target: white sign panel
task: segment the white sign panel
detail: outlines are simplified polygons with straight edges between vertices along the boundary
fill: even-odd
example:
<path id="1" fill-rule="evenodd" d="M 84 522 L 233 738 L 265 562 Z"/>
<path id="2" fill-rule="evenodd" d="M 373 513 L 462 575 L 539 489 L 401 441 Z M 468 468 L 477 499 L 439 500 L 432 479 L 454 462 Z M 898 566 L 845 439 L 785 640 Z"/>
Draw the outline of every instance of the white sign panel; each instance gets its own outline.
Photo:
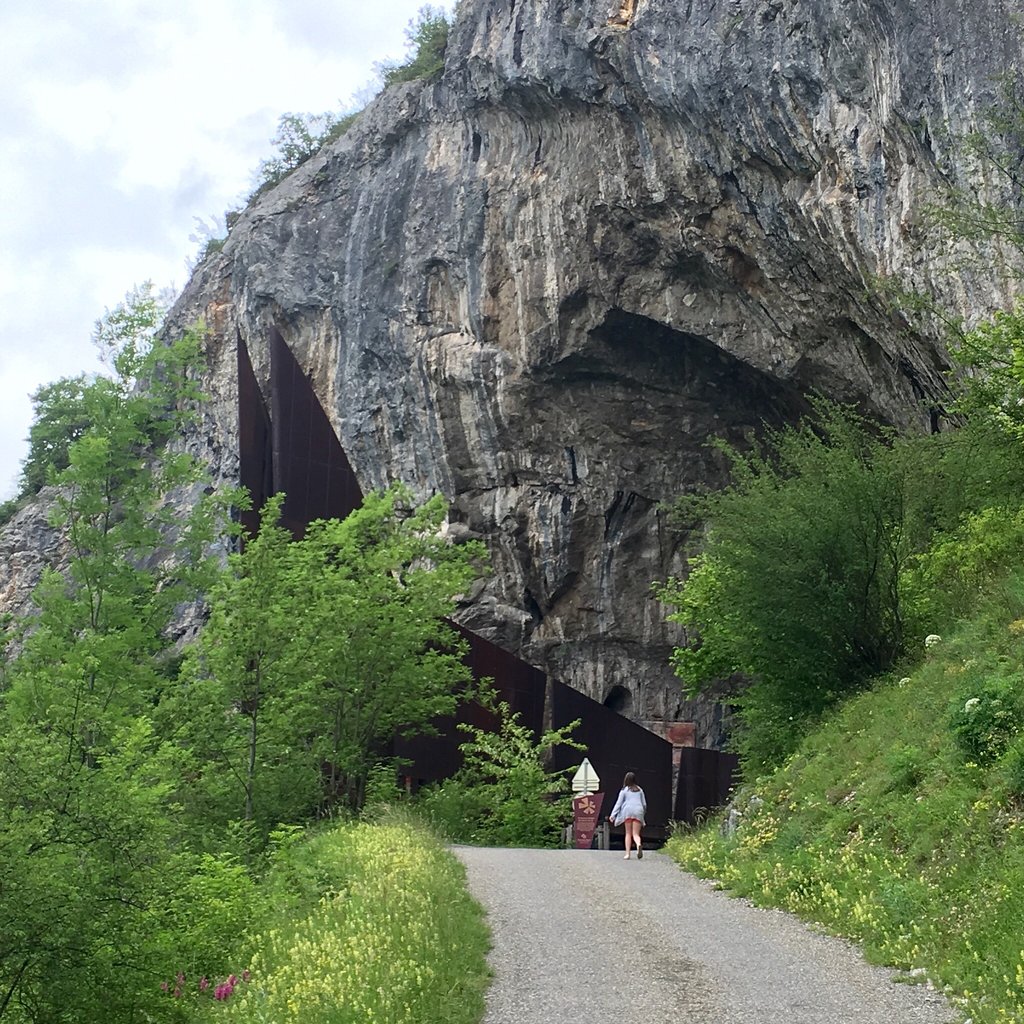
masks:
<path id="1" fill-rule="evenodd" d="M 600 785 L 600 780 L 589 759 L 585 758 L 572 779 L 572 792 L 577 793 L 583 793 L 587 794 L 597 792 Z"/>

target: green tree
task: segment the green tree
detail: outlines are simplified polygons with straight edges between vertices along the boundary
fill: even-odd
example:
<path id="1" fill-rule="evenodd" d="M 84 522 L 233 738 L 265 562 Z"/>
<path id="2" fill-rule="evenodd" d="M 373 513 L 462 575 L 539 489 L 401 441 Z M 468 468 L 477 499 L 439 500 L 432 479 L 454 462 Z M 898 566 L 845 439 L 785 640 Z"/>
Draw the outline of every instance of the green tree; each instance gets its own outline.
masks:
<path id="1" fill-rule="evenodd" d="M 309 581 L 301 579 L 290 533 L 278 525 L 283 496 L 277 495 L 262 508 L 259 533 L 246 540 L 243 551 L 230 555 L 227 568 L 207 595 L 209 615 L 203 631 L 187 655 L 182 676 L 189 681 L 180 706 L 172 703 L 164 710 L 180 720 L 179 740 L 193 761 L 189 775 L 197 782 L 180 793 L 198 817 L 226 822 L 239 817 L 251 824 L 258 816 L 266 831 L 279 821 L 307 817 L 316 800 L 316 774 L 306 737 L 276 727 L 281 716 L 292 718 L 302 671 L 312 654 L 299 636 Z"/>
<path id="2" fill-rule="evenodd" d="M 32 393 L 33 419 L 29 434 L 29 452 L 23 464 L 20 497 L 35 494 L 50 481 L 53 475 L 67 469 L 69 447 L 80 438 L 89 426 L 89 416 L 87 395 L 90 388 L 103 386 L 83 374 L 75 377 L 63 378 L 42 386 Z"/>
<path id="3" fill-rule="evenodd" d="M 18 494 L 4 514 L 0 511 L 0 522 L 6 521 L 25 499 L 35 494 L 69 466 L 71 446 L 81 439 L 97 417 L 101 417 L 135 381 L 140 359 L 151 349 L 153 338 L 163 319 L 164 309 L 153 293 L 153 283 L 147 282 L 129 291 L 123 301 L 96 322 L 92 341 L 113 376 L 83 374 L 56 380 L 40 387 L 32 394 L 33 420 L 29 433 L 29 451 L 23 463 Z"/>
<path id="4" fill-rule="evenodd" d="M 185 847 L 172 800 L 178 753 L 157 734 L 152 718 L 168 680 L 170 644 L 165 630 L 176 607 L 203 583 L 215 514 L 206 501 L 182 522 L 165 497 L 196 482 L 200 472 L 189 457 L 153 448 L 154 439 L 168 439 L 183 430 L 198 397 L 193 378 L 201 337 L 194 331 L 175 344 L 149 348 L 128 333 L 112 349 L 114 376 L 88 391 L 89 424 L 67 448 L 67 467 L 55 476 L 54 523 L 62 529 L 64 569 L 47 572 L 34 595 L 39 610 L 6 674 L 0 701 L 0 824 L 0 1013 L 19 1021 L 74 1022 L 169 1020 L 177 1016 L 173 1006 L 158 1004 L 158 980 L 172 964 L 192 964 L 190 930 L 199 927 L 193 911 L 174 903 L 174 894 L 200 878 L 220 874 L 220 862 L 202 862 Z M 222 950 L 231 949 L 229 931 L 218 937 Z"/>
<path id="5" fill-rule="evenodd" d="M 673 653 L 673 666 L 692 692 L 739 674 L 752 682 L 739 697 L 742 751 L 753 764 L 770 762 L 789 749 L 802 725 L 874 674 L 891 666 L 904 649 L 905 609 L 901 586 L 902 572 L 911 552 L 908 511 L 911 471 L 904 450 L 892 447 L 892 438 L 846 408 L 819 401 L 815 420 L 768 434 L 764 449 L 745 452 L 720 444 L 732 465 L 732 484 L 723 490 L 686 503 L 679 513 L 707 523 L 703 552 L 691 561 L 690 575 L 660 588 L 659 598 L 676 609 L 668 616 L 685 627 L 690 641 Z"/>
<path id="6" fill-rule="evenodd" d="M 486 550 L 478 543 L 453 545 L 440 533 L 448 507 L 439 495 L 415 509 L 408 509 L 408 494 L 399 488 L 371 496 L 347 519 L 313 523 L 298 549 L 305 579 L 311 580 L 311 599 L 302 625 L 306 646 L 317 650 L 316 671 L 308 673 L 303 699 L 308 721 L 330 724 L 317 735 L 313 745 L 318 761 L 327 766 L 325 804 L 361 807 L 368 774 L 392 735 L 425 730 L 433 717 L 451 713 L 471 674 L 464 660 L 465 643 L 443 618 L 455 611 L 455 602 L 478 575 Z"/>
<path id="7" fill-rule="evenodd" d="M 450 25 L 443 9 L 425 4 L 419 11 L 416 18 L 412 20 L 406 30 L 407 48 L 406 60 L 399 62 L 384 62 L 378 65 L 377 69 L 386 86 L 399 83 L 438 77 L 443 70 Z"/>
<path id="8" fill-rule="evenodd" d="M 306 113 L 286 113 L 280 117 L 275 134 L 271 141 L 275 148 L 274 156 L 261 162 L 257 174 L 257 185 L 254 196 L 281 182 L 290 173 L 313 156 L 325 145 L 343 135 L 358 117 L 358 112 L 343 114 L 325 112 L 320 114 Z"/>
<path id="9" fill-rule="evenodd" d="M 349 518 L 312 523 L 302 540 L 291 541 L 277 524 L 280 497 L 263 509 L 261 532 L 230 560 L 229 571 L 210 597 L 211 617 L 190 658 L 189 700 L 193 709 L 181 715 L 191 748 L 210 751 L 207 799 L 215 787 L 222 805 L 236 799 L 237 813 L 255 821 L 262 835 L 281 820 L 297 820 L 341 806 L 361 807 L 367 777 L 395 733 L 426 728 L 433 717 L 451 712 L 470 672 L 462 660 L 463 645 L 443 619 L 478 572 L 480 545 L 451 545 L 439 533 L 447 509 L 439 497 L 412 511 L 402 490 L 370 495 Z M 208 722 L 212 726 L 201 735 L 195 723 Z"/>
<path id="10" fill-rule="evenodd" d="M 555 730 L 547 730 L 539 736 L 521 722 L 518 714 L 492 692 L 484 690 L 477 699 L 494 720 L 493 729 L 469 723 L 459 723 L 459 729 L 470 737 L 459 746 L 465 760 L 456 776 L 424 791 L 418 798 L 419 808 L 433 825 L 453 840 L 500 845 L 554 846 L 560 841 L 561 831 L 571 818 L 570 770 L 554 772 L 548 769 L 549 756 L 557 745 L 581 751 L 586 748 L 571 737 L 580 720 Z"/>

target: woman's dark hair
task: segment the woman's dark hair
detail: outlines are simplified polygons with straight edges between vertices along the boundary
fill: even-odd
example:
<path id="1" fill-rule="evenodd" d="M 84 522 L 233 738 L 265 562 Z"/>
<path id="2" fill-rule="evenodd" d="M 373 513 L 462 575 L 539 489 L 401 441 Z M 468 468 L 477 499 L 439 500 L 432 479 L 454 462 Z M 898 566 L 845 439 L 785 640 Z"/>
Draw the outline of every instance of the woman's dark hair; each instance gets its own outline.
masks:
<path id="1" fill-rule="evenodd" d="M 630 788 L 637 787 L 636 777 L 634 772 L 628 771 L 625 775 L 623 782 L 623 788 Z"/>

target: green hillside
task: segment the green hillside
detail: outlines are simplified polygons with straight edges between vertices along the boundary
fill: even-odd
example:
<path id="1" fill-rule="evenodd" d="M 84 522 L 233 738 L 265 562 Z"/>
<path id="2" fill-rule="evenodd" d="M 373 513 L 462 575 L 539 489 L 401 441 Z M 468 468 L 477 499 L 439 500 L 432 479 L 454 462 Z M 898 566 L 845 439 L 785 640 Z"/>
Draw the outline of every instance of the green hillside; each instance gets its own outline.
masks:
<path id="1" fill-rule="evenodd" d="M 726 816 L 670 842 L 669 851 L 683 865 L 761 903 L 786 908 L 863 944 L 870 959 L 899 967 L 907 980 L 940 985 L 975 1023 L 1024 1020 L 1024 731 L 1024 573 L 1014 572 L 991 590 L 980 611 L 948 637 L 932 638 L 921 664 L 907 674 L 896 671 L 828 716 L 773 773 L 746 782 L 735 799 L 731 830 Z"/>

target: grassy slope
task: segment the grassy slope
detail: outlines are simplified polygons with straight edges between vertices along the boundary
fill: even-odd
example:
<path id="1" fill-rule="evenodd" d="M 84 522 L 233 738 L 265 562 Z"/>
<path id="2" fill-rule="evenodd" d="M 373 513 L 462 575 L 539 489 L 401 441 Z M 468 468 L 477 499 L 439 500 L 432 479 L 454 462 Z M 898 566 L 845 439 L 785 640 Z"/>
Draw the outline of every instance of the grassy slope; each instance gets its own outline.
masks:
<path id="1" fill-rule="evenodd" d="M 1012 752 L 999 758 L 970 760 L 956 743 L 950 724 L 955 711 L 995 679 L 1024 690 L 1024 578 L 1012 582 L 956 636 L 936 645 L 909 678 L 882 680 L 872 691 L 854 698 L 813 733 L 779 772 L 744 786 L 736 801 L 745 814 L 735 836 L 726 839 L 715 825 L 672 840 L 669 851 L 684 865 L 762 903 L 792 910 L 864 945 L 870 959 L 905 969 L 923 968 L 935 983 L 945 988 L 975 1022 L 1024 1021 L 1024 812 Z"/>

